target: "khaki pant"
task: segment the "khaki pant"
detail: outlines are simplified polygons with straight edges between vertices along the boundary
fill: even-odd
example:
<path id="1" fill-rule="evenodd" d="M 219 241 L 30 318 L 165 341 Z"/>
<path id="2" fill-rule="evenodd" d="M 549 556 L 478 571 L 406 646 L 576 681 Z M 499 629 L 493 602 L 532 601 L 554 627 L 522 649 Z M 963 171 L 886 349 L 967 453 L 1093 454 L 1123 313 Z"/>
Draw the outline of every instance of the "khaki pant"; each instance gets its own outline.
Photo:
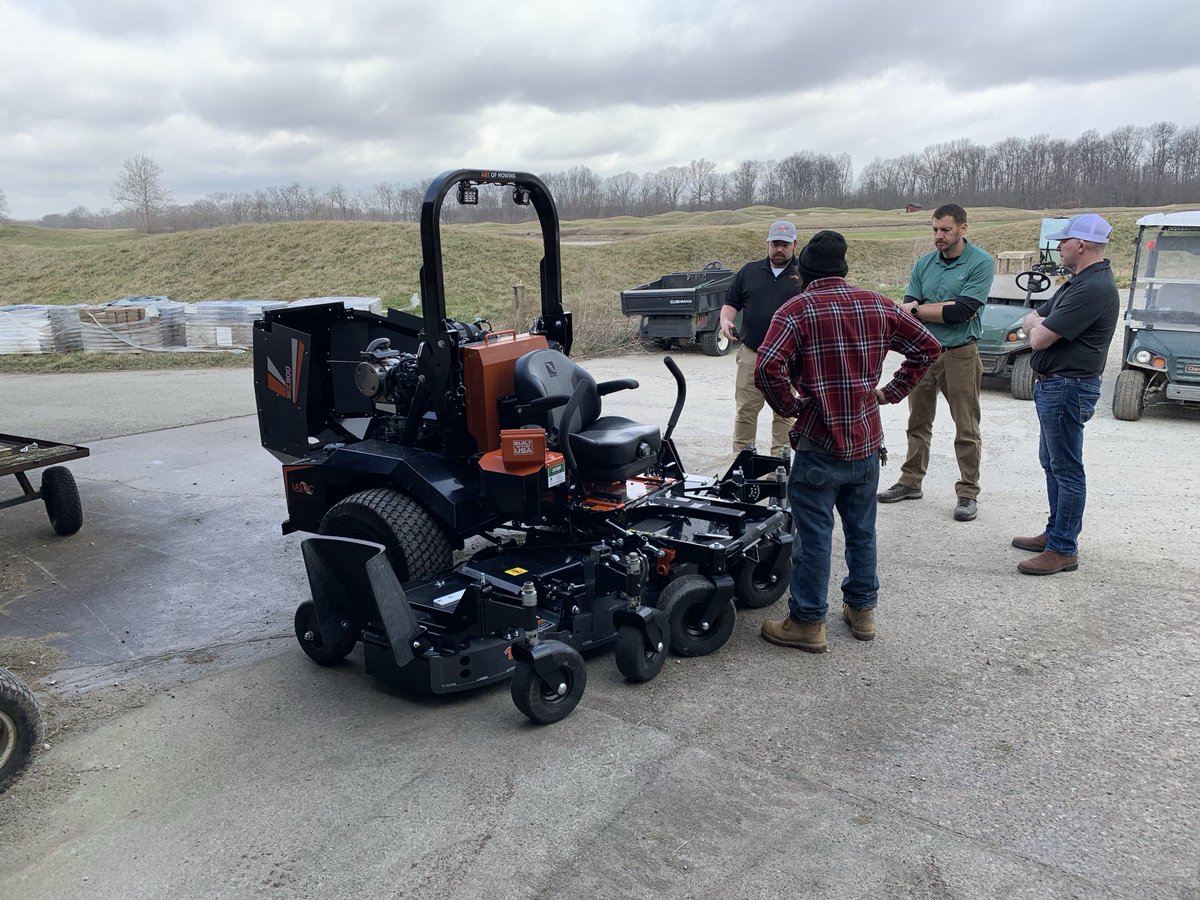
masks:
<path id="1" fill-rule="evenodd" d="M 899 482 L 909 487 L 920 488 L 928 467 L 932 430 L 939 392 L 946 398 L 956 429 L 954 446 L 961 477 L 955 486 L 956 496 L 976 500 L 980 492 L 979 481 L 982 444 L 980 429 L 980 394 L 982 366 L 976 344 L 972 342 L 964 346 L 944 350 L 908 397 L 910 413 L 907 431 L 907 457 L 902 467 Z"/>
<path id="2" fill-rule="evenodd" d="M 739 344 L 736 353 L 737 369 L 734 394 L 735 412 L 733 435 L 733 448 L 735 453 L 747 448 L 757 446 L 757 427 L 759 415 L 765 404 L 765 399 L 754 383 L 754 373 L 757 351 L 750 350 L 743 344 Z M 795 420 L 777 415 L 772 409 L 771 442 L 770 454 L 777 457 L 784 447 L 790 447 L 789 430 Z"/>

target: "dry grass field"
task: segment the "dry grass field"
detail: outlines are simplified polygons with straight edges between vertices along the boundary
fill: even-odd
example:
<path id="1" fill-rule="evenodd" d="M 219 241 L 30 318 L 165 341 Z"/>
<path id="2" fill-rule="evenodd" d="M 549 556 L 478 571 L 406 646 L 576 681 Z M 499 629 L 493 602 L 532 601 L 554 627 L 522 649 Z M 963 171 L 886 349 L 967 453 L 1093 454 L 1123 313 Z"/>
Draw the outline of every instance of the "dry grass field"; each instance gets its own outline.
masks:
<path id="1" fill-rule="evenodd" d="M 165 295 L 180 301 L 245 298 L 288 300 L 321 295 L 379 295 L 387 306 L 406 308 L 419 285 L 420 253 L 417 225 L 356 222 L 308 222 L 238 226 L 174 234 L 143 235 L 128 231 L 63 231 L 24 226 L 0 226 L 0 305 L 98 303 L 133 295 Z M 901 297 L 912 261 L 931 248 L 928 213 L 862 209 L 810 209 L 795 211 L 753 207 L 736 211 L 676 212 L 645 218 L 626 217 L 563 222 L 561 228 L 565 306 L 575 314 L 577 355 L 591 355 L 629 348 L 636 324 L 620 314 L 619 292 L 670 272 L 699 268 L 714 259 L 733 269 L 762 254 L 769 222 L 785 216 L 796 223 L 802 242 L 818 229 L 831 228 L 845 233 L 849 243 L 850 281 Z M 458 319 L 487 318 L 495 328 L 525 327 L 537 301 L 539 238 L 536 222 L 516 225 L 486 224 L 447 226 L 443 235 L 449 314 Z M 54 354 L 0 357 L 0 372 L 39 371 L 247 364 L 246 354 Z M 970 237 L 991 252 L 1035 249 L 1043 211 L 972 208 Z M 1127 282 L 1131 268 L 1136 219 L 1148 209 L 1102 209 L 1115 227 L 1111 255 L 1119 279 Z M 528 286 L 527 308 L 514 309 L 515 284 Z"/>

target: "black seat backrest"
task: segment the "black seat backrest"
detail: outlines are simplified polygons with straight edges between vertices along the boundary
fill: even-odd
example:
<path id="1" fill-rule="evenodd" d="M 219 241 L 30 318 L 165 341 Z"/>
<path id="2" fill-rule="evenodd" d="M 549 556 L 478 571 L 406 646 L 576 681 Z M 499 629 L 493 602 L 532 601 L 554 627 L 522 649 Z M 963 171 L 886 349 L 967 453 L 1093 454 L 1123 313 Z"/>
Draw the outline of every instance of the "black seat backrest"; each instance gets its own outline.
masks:
<path id="1" fill-rule="evenodd" d="M 519 404 L 525 404 L 542 397 L 553 396 L 570 397 L 580 382 L 586 382 L 588 387 L 570 424 L 570 433 L 580 433 L 599 418 L 601 407 L 596 383 L 593 377 L 560 351 L 549 349 L 538 349 L 525 354 L 517 360 L 514 370 L 514 387 Z M 528 422 L 562 431 L 562 419 L 565 403 L 550 410 L 543 421 Z"/>

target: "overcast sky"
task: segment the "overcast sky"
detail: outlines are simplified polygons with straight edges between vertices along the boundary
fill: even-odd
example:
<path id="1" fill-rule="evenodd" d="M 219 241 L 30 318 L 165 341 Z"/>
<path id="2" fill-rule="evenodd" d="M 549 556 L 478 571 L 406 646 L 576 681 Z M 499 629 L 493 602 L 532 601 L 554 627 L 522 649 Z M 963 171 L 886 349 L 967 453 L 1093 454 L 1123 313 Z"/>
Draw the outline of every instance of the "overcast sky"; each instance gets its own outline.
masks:
<path id="1" fill-rule="evenodd" d="M 355 192 L 381 181 L 412 183 L 452 167 L 513 168 L 542 174 L 584 164 L 604 177 L 629 170 L 641 174 L 704 156 L 726 172 L 743 159 L 778 159 L 799 150 L 851 155 L 856 176 L 867 163 L 962 137 L 983 144 L 1041 133 L 1073 139 L 1086 130 L 1170 120 L 1181 126 L 1200 124 L 1200 3 L 1058 2 L 826 3 L 588 0 L 419 0 L 0 0 L 0 184 L 14 219 L 113 206 L 110 192 L 125 159 L 140 152 L 156 160 L 176 201 L 292 183 L 324 190 L 338 183 Z"/>

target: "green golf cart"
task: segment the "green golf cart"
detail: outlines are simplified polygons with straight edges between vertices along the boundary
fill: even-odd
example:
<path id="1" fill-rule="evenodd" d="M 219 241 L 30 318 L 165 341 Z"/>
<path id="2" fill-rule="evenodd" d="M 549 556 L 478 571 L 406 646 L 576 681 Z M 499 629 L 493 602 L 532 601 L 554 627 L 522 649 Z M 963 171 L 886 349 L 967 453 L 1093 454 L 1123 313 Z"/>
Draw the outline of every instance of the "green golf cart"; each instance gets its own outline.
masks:
<path id="1" fill-rule="evenodd" d="M 1125 321 L 1122 369 L 1116 380 L 1113 402 L 1114 418 L 1131 421 L 1139 419 L 1148 404 L 1171 401 L 1187 405 L 1200 404 L 1200 211 L 1146 215 L 1138 220 L 1138 238 Z"/>
<path id="2" fill-rule="evenodd" d="M 1031 400 L 1033 395 L 1034 374 L 1031 365 L 1031 347 L 1022 323 L 1028 312 L 1050 298 L 1072 273 L 1061 265 L 1057 243 L 1046 236 L 1060 230 L 1065 218 L 1043 218 L 1041 225 L 1037 261 L 1029 270 L 1014 274 L 1002 271 L 995 273 L 987 301 L 981 311 L 982 335 L 977 345 L 985 376 L 1009 378 L 1011 395 L 1016 399 Z M 1026 254 L 1009 254 L 1015 257 Z"/>

